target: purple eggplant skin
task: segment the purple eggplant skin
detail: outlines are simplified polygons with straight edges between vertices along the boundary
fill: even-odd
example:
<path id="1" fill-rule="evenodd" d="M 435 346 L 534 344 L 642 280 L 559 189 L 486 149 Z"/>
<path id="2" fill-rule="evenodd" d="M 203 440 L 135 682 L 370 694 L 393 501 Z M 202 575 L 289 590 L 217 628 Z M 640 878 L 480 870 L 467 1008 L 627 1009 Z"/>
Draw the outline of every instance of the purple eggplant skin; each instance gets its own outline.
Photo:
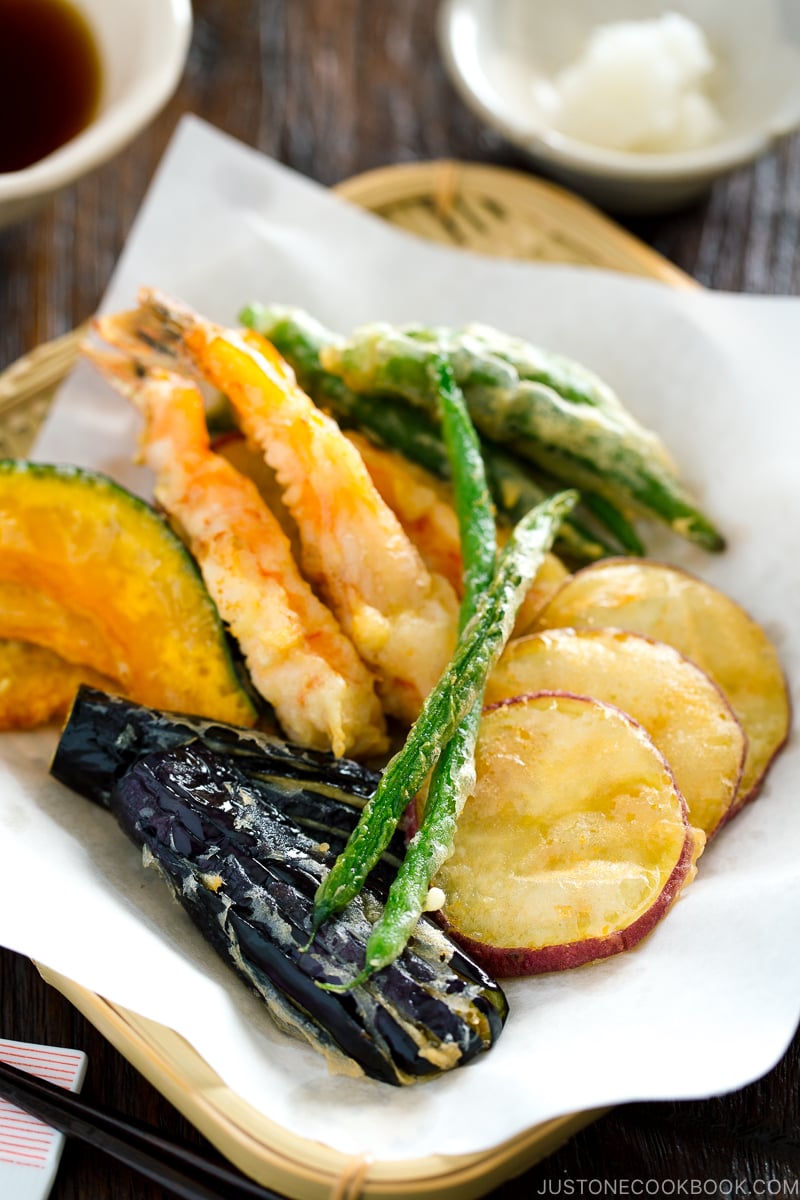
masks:
<path id="1" fill-rule="evenodd" d="M 197 742 L 140 758 L 112 789 L 111 806 L 125 832 L 142 847 L 145 863 L 156 865 L 179 901 L 209 941 L 264 1000 L 281 1027 L 306 1038 L 331 1059 L 355 1061 L 369 1077 L 396 1085 L 417 1081 L 468 1062 L 493 1045 L 508 1015 L 504 992 L 426 917 L 403 955 L 364 984 L 340 994 L 316 987 L 316 982 L 342 983 L 354 979 L 363 965 L 366 942 L 384 896 L 369 887 L 338 916 L 321 928 L 310 947 L 314 893 L 336 857 L 327 846 L 304 833 L 288 816 L 253 793 L 251 784 L 233 763 Z"/>
<path id="2" fill-rule="evenodd" d="M 358 821 L 363 804 L 376 788 L 380 775 L 358 763 L 287 744 L 267 735 L 195 717 L 152 709 L 83 685 L 78 691 L 51 765 L 51 772 L 61 783 L 107 809 L 114 783 L 143 755 L 196 740 L 227 757 L 232 757 L 260 802 L 277 808 L 299 824 L 308 835 L 329 843 L 334 854 L 340 854 Z M 376 873 L 379 879 L 390 882 L 405 852 L 405 840 L 401 831 L 394 836 Z"/>
<path id="3" fill-rule="evenodd" d="M 77 691 L 50 769 L 53 776 L 82 795 L 108 808 L 112 785 L 141 755 L 177 746 L 196 739 L 222 755 L 235 757 L 243 773 L 253 778 L 297 782 L 319 791 L 329 790 L 349 795 L 353 801 L 369 799 L 377 786 L 379 773 L 351 760 L 301 748 L 269 734 L 215 722 L 192 715 L 164 712 L 146 707 L 83 684 Z"/>

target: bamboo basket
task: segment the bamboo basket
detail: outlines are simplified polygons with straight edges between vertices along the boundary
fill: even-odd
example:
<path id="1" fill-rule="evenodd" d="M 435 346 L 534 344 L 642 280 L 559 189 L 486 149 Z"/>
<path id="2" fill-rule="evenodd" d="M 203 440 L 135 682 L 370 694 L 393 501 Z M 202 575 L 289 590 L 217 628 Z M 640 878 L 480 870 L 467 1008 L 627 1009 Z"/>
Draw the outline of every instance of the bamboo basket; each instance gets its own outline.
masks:
<path id="1" fill-rule="evenodd" d="M 408 1197 L 473 1200 L 544 1158 L 599 1113 L 578 1113 L 543 1123 L 488 1151 L 455 1157 L 435 1156 L 398 1161 L 378 1161 L 365 1156 L 351 1158 L 314 1141 L 297 1136 L 264 1117 L 228 1088 L 188 1043 L 175 1032 L 108 1001 L 40 964 L 40 975 L 65 996 L 111 1043 L 232 1162 L 254 1179 L 297 1200 L 403 1200 Z M 674 287 L 694 287 L 691 279 L 585 203 L 563 189 L 521 173 L 489 166 L 447 160 L 382 168 L 345 181 L 335 189 L 339 195 L 413 234 L 473 251 L 523 260 L 588 265 L 660 280 Z M 59 384 L 75 362 L 85 327 L 36 349 L 0 374 L 0 457 L 27 455 Z"/>

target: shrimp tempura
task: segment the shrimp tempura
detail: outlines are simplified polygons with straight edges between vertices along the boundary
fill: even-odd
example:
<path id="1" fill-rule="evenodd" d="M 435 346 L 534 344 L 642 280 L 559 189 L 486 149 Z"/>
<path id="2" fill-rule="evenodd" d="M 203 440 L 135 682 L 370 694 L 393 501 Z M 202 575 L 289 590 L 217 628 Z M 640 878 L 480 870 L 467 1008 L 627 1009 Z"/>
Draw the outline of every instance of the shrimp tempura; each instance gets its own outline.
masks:
<path id="1" fill-rule="evenodd" d="M 206 585 L 242 650 L 255 687 L 270 702 L 287 736 L 305 746 L 332 750 L 337 755 L 375 752 L 386 748 L 383 715 L 370 674 L 329 610 L 317 599 L 297 569 L 288 540 L 252 482 L 210 449 L 201 392 L 191 381 L 164 370 L 147 370 L 131 360 L 87 350 L 87 355 L 120 392 L 126 395 L 147 419 L 141 442 L 142 457 L 156 474 L 156 499 L 178 526 L 200 566 Z"/>
<path id="2" fill-rule="evenodd" d="M 453 588 L 443 577 L 429 571 L 393 513 L 379 496 L 355 447 L 349 443 L 333 420 L 321 412 L 297 385 L 293 372 L 268 341 L 253 332 L 236 333 L 211 323 L 184 306 L 153 291 L 142 290 L 139 311 L 114 323 L 114 317 L 100 322 L 102 336 L 123 345 L 139 336 L 140 344 L 189 362 L 210 382 L 227 395 L 249 440 L 260 448 L 284 491 L 284 500 L 299 528 L 305 573 L 324 596 L 365 662 L 376 671 L 386 711 L 411 722 L 450 659 L 457 633 L 458 603 Z"/>

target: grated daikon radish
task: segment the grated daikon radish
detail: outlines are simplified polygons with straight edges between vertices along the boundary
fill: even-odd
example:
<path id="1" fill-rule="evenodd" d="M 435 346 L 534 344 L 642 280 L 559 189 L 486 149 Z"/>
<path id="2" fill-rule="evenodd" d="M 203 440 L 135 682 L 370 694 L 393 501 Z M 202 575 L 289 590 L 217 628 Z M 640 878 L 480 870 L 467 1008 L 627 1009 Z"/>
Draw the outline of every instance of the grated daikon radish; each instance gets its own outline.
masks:
<path id="1" fill-rule="evenodd" d="M 718 137 L 723 121 L 704 89 L 716 65 L 703 31 L 692 21 L 679 13 L 667 13 L 653 20 L 615 22 L 595 28 L 580 59 L 562 71 L 554 82 L 558 102 L 557 129 L 579 140 L 613 149 L 642 152 L 664 152 L 684 150 L 704 145 Z"/>

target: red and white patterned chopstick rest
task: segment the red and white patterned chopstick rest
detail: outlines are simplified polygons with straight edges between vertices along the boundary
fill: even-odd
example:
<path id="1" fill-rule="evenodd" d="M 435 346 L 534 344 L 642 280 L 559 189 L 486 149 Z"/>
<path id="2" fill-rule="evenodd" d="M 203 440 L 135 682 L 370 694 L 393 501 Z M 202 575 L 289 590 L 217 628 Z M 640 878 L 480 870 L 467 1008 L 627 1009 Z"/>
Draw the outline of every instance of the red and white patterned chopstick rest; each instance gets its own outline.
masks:
<path id="1" fill-rule="evenodd" d="M 0 1195 L 3 1200 L 46 1200 L 56 1175 L 64 1143 L 64 1136 L 0 1097 Z M 85 1075 L 87 1056 L 80 1051 L 0 1039 L 0 1061 L 74 1092 L 79 1092 Z"/>

